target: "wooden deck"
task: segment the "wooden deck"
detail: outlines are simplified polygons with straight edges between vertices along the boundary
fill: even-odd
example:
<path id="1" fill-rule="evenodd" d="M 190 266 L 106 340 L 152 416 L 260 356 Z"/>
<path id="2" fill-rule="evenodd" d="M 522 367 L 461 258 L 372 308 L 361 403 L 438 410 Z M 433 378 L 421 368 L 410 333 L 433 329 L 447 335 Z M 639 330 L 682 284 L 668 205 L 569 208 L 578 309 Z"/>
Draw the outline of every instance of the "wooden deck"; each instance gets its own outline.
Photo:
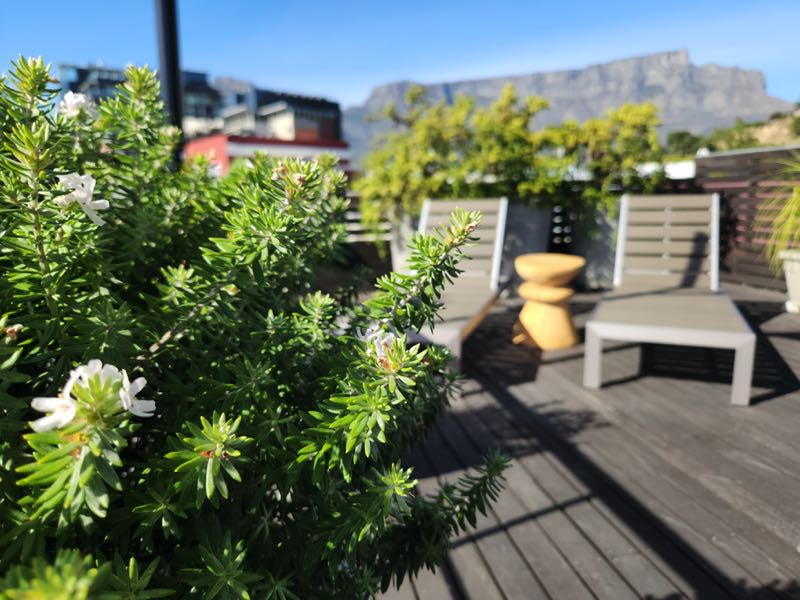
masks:
<path id="1" fill-rule="evenodd" d="M 542 355 L 510 344 L 510 331 L 520 304 L 510 299 L 497 306 L 465 345 L 464 368 L 468 376 L 462 398 L 455 402 L 439 428 L 413 456 L 422 493 L 478 464 L 488 448 L 499 447 L 513 458 L 506 489 L 490 514 L 465 536 L 454 541 L 445 569 L 425 574 L 386 594 L 385 598 L 420 599 L 468 598 L 472 599 L 695 598 L 800 598 L 800 383 L 800 316 L 782 313 L 783 296 L 772 292 L 726 286 L 759 335 L 752 407 L 732 407 L 729 403 L 732 352 L 610 343 L 604 354 L 604 388 L 594 392 L 582 389 L 582 347 Z M 598 296 L 579 295 L 572 304 L 577 325 L 584 323 Z"/>

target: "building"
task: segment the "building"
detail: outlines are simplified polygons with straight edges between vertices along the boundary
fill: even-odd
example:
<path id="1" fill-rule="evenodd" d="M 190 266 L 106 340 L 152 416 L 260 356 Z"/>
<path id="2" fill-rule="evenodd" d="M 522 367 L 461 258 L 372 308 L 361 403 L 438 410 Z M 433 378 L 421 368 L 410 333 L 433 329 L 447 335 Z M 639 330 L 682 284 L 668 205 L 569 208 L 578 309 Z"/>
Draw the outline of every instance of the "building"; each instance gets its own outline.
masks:
<path id="1" fill-rule="evenodd" d="M 223 106 L 221 114 L 224 122 L 223 129 L 226 133 L 237 135 L 251 135 L 286 140 L 316 141 L 341 139 L 341 112 L 338 104 L 325 99 L 260 89 L 247 82 L 230 78 L 217 78 L 213 85 L 221 93 Z"/>
<path id="2" fill-rule="evenodd" d="M 198 72 L 181 71 L 182 83 L 183 117 L 182 127 L 184 135 L 187 139 L 221 130 L 223 126 L 223 121 L 220 115 L 222 100 L 220 92 L 209 84 L 207 74 Z"/>
<path id="3" fill-rule="evenodd" d="M 335 154 L 339 159 L 339 165 L 345 172 L 349 172 L 350 154 L 347 143 L 340 140 L 286 140 L 269 137 L 217 133 L 189 140 L 184 147 L 184 157 L 190 157 L 200 155 L 206 156 L 211 162 L 215 172 L 221 175 L 227 173 L 234 161 L 248 158 L 260 153 L 281 158 L 296 158 L 310 160 L 323 153 Z"/>
<path id="4" fill-rule="evenodd" d="M 341 111 L 338 104 L 329 100 L 257 88 L 249 82 L 231 78 L 217 78 L 212 85 L 220 93 L 222 107 L 220 114 L 222 125 L 220 133 L 201 137 L 189 141 L 184 148 L 186 157 L 201 154 L 209 157 L 221 173 L 226 173 L 234 160 L 252 156 L 257 152 L 279 157 L 310 159 L 322 153 L 331 153 L 337 155 L 343 169 L 348 170 L 350 159 L 349 145 L 341 139 Z"/>
<path id="5" fill-rule="evenodd" d="M 348 144 L 341 140 L 341 111 L 338 103 L 325 99 L 256 88 L 252 83 L 232 78 L 217 78 L 211 84 L 206 73 L 182 71 L 182 87 L 184 112 L 182 126 L 186 143 L 183 151 L 187 157 L 199 154 L 208 156 L 221 174 L 227 172 L 232 161 L 261 152 L 274 156 L 310 159 L 322 153 L 332 153 L 338 156 L 343 169 L 347 169 L 350 159 Z M 59 67 L 64 91 L 86 94 L 96 101 L 112 96 L 115 92 L 115 87 L 124 81 L 124 70 L 105 67 L 101 64 L 82 66 L 66 64 Z"/>
<path id="6" fill-rule="evenodd" d="M 115 87 L 125 80 L 123 70 L 105 67 L 101 62 L 94 65 L 82 66 L 70 64 L 59 64 L 59 72 L 63 92 L 70 91 L 87 95 L 97 102 L 103 99 L 113 96 L 115 92 Z"/>
<path id="7" fill-rule="evenodd" d="M 220 113 L 222 106 L 222 98 L 220 92 L 211 86 L 205 73 L 189 71 L 182 71 L 183 119 L 182 127 L 185 137 L 189 138 L 221 130 L 223 125 Z M 82 66 L 71 64 L 63 64 L 58 67 L 63 91 L 86 94 L 97 102 L 114 95 L 116 86 L 125 81 L 124 69 L 110 68 L 99 64 Z"/>

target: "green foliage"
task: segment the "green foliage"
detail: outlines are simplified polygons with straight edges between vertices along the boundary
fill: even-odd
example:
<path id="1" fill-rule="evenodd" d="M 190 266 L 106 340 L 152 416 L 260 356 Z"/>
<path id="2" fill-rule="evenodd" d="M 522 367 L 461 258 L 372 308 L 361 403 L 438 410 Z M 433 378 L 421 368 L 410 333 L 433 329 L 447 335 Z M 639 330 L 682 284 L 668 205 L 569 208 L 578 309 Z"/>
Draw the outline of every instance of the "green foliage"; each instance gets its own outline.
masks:
<path id="1" fill-rule="evenodd" d="M 770 235 L 766 250 L 772 267 L 777 273 L 781 268 L 781 253 L 786 250 L 800 248 L 800 184 L 797 183 L 800 178 L 800 156 L 796 156 L 793 160 L 788 161 L 777 175 L 781 178 L 790 181 L 787 185 L 779 189 L 773 198 L 764 203 L 760 213 L 760 218 L 771 221 Z"/>
<path id="2" fill-rule="evenodd" d="M 800 137 L 800 114 L 799 114 L 791 119 L 790 125 L 790 129 L 791 133 L 795 136 Z"/>
<path id="3" fill-rule="evenodd" d="M 735 122 L 731 127 L 725 128 L 715 128 L 711 133 L 709 137 L 709 148 L 718 151 L 742 149 L 756 147 L 759 145 L 752 131 L 753 124 L 745 123 L 741 118 L 737 118 Z"/>
<path id="4" fill-rule="evenodd" d="M 210 178 L 202 161 L 175 170 L 170 163 L 179 132 L 167 126 L 155 74 L 132 66 L 115 96 L 95 105 L 78 95 L 66 95 L 60 103 L 48 67 L 39 59 L 18 59 L 0 85 L 0 295 L 0 553 L 2 597 L 47 598 L 362 598 L 442 561 L 451 537 L 497 496 L 505 463 L 493 454 L 484 468 L 429 498 L 416 494 L 413 470 L 401 467 L 401 456 L 426 433 L 458 387 L 447 350 L 407 345 L 405 334 L 434 321 L 443 285 L 458 274 L 457 262 L 481 216 L 460 210 L 436 235 L 413 237 L 413 275 L 392 274 L 379 280 L 376 294 L 364 304 L 313 290 L 318 272 L 335 257 L 344 238 L 344 177 L 332 156 L 313 162 L 280 162 L 260 155 L 220 180 Z"/>
<path id="5" fill-rule="evenodd" d="M 362 197 L 361 208 L 367 223 L 375 226 L 383 216 L 395 221 L 405 214 L 418 215 L 425 198 L 504 196 L 527 203 L 572 200 L 590 208 L 611 202 L 622 191 L 652 191 L 662 182 L 662 173 L 640 176 L 635 165 L 662 158 L 657 136 L 658 118 L 653 104 L 626 104 L 600 118 L 590 119 L 583 125 L 570 121 L 538 131 L 531 130 L 535 117 L 549 106 L 547 101 L 535 96 L 519 99 L 512 85 L 507 85 L 497 100 L 486 107 L 477 107 L 470 98 L 458 97 L 449 105 L 443 101 L 431 103 L 420 86 L 411 87 L 406 96 L 406 112 L 402 115 L 394 104 L 388 107 L 385 114 L 397 127 L 380 141 L 364 159 L 364 176 L 353 185 Z M 575 181 L 578 171 L 589 171 L 590 181 Z"/>
<path id="6" fill-rule="evenodd" d="M 679 156 L 694 156 L 699 149 L 708 146 L 708 142 L 704 137 L 685 130 L 671 131 L 667 136 L 665 151 L 669 154 Z"/>
<path id="7" fill-rule="evenodd" d="M 154 559 L 141 573 L 136 558 L 130 557 L 127 567 L 117 553 L 112 564 L 113 570 L 109 577 L 108 585 L 111 591 L 102 596 L 122 600 L 147 600 L 166 597 L 173 595 L 175 590 L 164 588 L 154 588 L 149 585 L 159 564 L 159 558 Z"/>
<path id="8" fill-rule="evenodd" d="M 241 484 L 241 475 L 235 466 L 247 461 L 242 457 L 240 449 L 252 442 L 251 438 L 235 435 L 241 423 L 241 416 L 233 421 L 226 420 L 225 415 L 214 414 L 211 422 L 201 417 L 202 429 L 191 423 L 185 424 L 192 436 L 181 438 L 181 447 L 189 448 L 167 453 L 165 458 L 176 462 L 174 473 L 182 473 L 181 479 L 176 483 L 176 490 L 195 492 L 195 504 L 198 509 L 205 499 L 211 500 L 215 507 L 219 505 L 218 496 L 227 499 L 229 495 L 226 478 Z"/>
<path id="9" fill-rule="evenodd" d="M 655 105 L 649 101 L 641 104 L 626 103 L 615 109 L 609 111 L 605 117 L 589 119 L 581 125 L 578 134 L 578 143 L 571 149 L 566 141 L 565 148 L 581 157 L 577 164 L 588 170 L 589 180 L 581 191 L 581 200 L 584 205 L 614 207 L 620 194 L 624 191 L 652 193 L 663 180 L 663 171 L 657 170 L 653 175 L 643 176 L 637 167 L 649 162 L 660 162 L 661 152 L 658 140 L 657 128 L 660 123 Z"/>
<path id="10" fill-rule="evenodd" d="M 0 595 L 10 600 L 85 600 L 91 598 L 97 598 L 102 578 L 101 570 L 95 567 L 91 556 L 82 557 L 78 550 L 59 550 L 51 564 L 42 557 L 34 557 L 29 565 L 16 565 L 11 567 L 0 584 Z"/>
<path id="11" fill-rule="evenodd" d="M 443 101 L 431 103 L 420 86 L 411 87 L 406 96 L 407 111 L 401 115 L 393 104 L 384 113 L 400 128 L 387 135 L 365 158 L 365 176 L 356 181 L 354 187 L 362 196 L 362 210 L 368 223 L 375 224 L 383 215 L 395 220 L 404 214 L 418 215 L 425 198 L 497 196 L 505 195 L 532 201 L 544 179 L 553 179 L 557 174 L 543 168 L 535 155 L 549 141 L 531 133 L 531 124 L 536 115 L 548 106 L 542 98 L 530 97 L 521 102 L 511 85 L 504 88 L 499 99 L 486 108 L 478 108 L 470 97 L 458 97 L 452 105 Z"/>
<path id="12" fill-rule="evenodd" d="M 548 107 L 548 101 L 531 95 L 520 102 L 512 85 L 506 85 L 497 100 L 486 108 L 476 110 L 472 118 L 473 146 L 465 162 L 468 180 L 471 181 L 470 196 L 503 196 L 529 201 L 556 175 L 541 158 L 540 153 L 548 147 L 547 139 L 530 133 L 531 125 L 537 114 Z"/>

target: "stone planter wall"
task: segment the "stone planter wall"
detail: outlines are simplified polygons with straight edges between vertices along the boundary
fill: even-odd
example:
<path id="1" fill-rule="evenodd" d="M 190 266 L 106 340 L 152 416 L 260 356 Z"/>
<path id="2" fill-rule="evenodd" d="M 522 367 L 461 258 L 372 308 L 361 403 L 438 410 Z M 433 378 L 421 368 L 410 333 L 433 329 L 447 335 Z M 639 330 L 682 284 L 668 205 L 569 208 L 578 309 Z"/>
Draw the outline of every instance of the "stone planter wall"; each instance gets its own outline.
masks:
<path id="1" fill-rule="evenodd" d="M 552 213 L 551 208 L 530 207 L 510 201 L 509 205 L 500 275 L 501 284 L 515 279 L 514 259 L 521 254 L 547 251 L 549 243 Z"/>
<path id="2" fill-rule="evenodd" d="M 616 238 L 618 222 L 616 217 L 610 217 L 606 211 L 598 210 L 593 214 L 590 226 L 574 225 L 572 253 L 586 258 L 586 266 L 581 274 L 574 280 L 577 286 L 586 289 L 609 289 L 613 287 L 613 275 L 615 258 Z"/>
<path id="3" fill-rule="evenodd" d="M 788 312 L 796 313 L 800 313 L 800 249 L 784 250 L 780 255 L 783 262 L 783 268 L 786 280 L 788 296 L 789 296 L 785 306 Z"/>
<path id="4" fill-rule="evenodd" d="M 406 216 L 399 222 L 392 224 L 392 235 L 389 242 L 391 256 L 392 270 L 396 272 L 405 273 L 408 269 L 408 259 L 410 255 L 408 244 L 413 234 L 417 231 L 418 223 L 418 219 Z"/>

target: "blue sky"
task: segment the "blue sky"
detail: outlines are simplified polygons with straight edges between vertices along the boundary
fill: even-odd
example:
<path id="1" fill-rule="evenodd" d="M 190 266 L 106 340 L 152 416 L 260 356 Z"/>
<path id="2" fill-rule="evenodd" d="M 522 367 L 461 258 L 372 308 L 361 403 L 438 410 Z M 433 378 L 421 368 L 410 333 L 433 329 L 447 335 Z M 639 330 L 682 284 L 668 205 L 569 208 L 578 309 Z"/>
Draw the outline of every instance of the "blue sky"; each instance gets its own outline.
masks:
<path id="1" fill-rule="evenodd" d="M 714 63 L 763 70 L 769 93 L 791 101 L 800 101 L 800 0 L 673 0 L 661 2 L 606 0 L 450 1 L 420 0 L 356 2 L 344 0 L 285 2 L 230 0 L 179 0 L 181 61 L 184 68 L 244 78 L 270 88 L 329 97 L 346 106 L 364 101 L 373 86 L 402 79 L 430 82 L 572 68 L 629 56 L 685 47 L 696 64 Z M 0 6 L 0 73 L 16 54 L 42 55 L 51 63 L 101 61 L 112 67 L 132 63 L 157 65 L 153 0 L 75 0 L 71 2 L 39 0 L 32 2 L 2 2 Z"/>

